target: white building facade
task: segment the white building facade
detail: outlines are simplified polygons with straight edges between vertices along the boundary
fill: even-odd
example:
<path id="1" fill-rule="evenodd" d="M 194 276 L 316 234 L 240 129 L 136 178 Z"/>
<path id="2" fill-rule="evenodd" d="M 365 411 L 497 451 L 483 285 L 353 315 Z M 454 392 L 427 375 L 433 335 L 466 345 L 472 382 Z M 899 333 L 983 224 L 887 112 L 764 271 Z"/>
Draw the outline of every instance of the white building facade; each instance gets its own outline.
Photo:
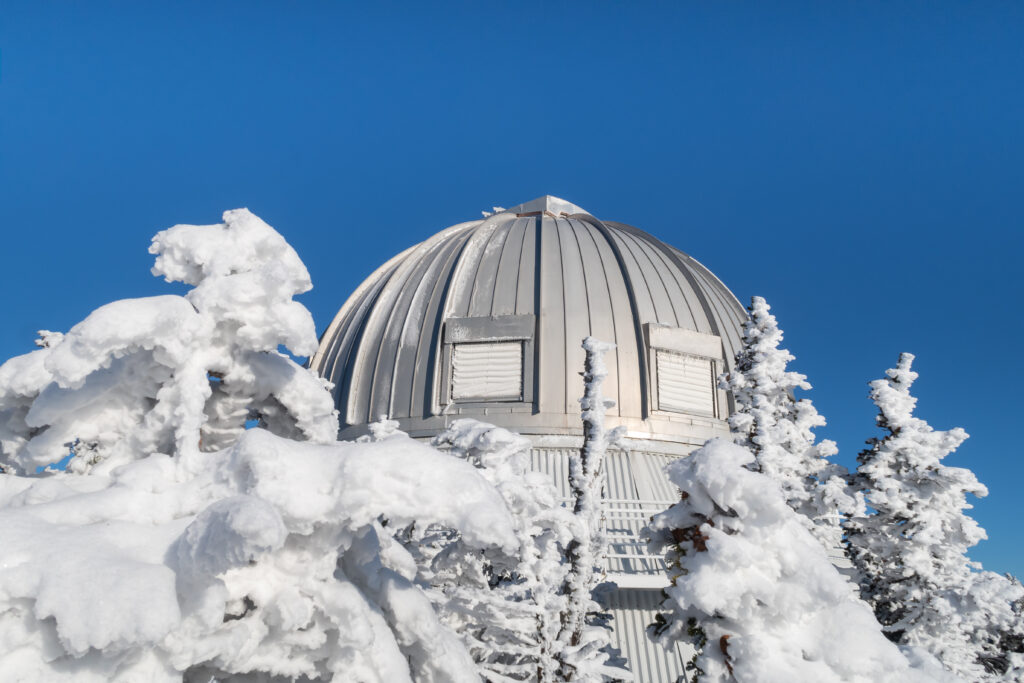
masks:
<path id="1" fill-rule="evenodd" d="M 321 340 L 310 366 L 334 384 L 343 440 L 365 434 L 368 423 L 383 417 L 394 419 L 414 438 L 431 438 L 457 417 L 471 417 L 514 430 L 532 439 L 534 468 L 549 473 L 567 497 L 568 455 L 582 443 L 579 399 L 582 395 L 583 338 L 590 335 L 617 345 L 606 357 L 609 373 L 602 392 L 617 402 L 607 416 L 608 427 L 624 426 L 627 436 L 622 449 L 608 453 L 605 509 L 609 536 L 608 578 L 619 586 L 606 605 L 613 616 L 613 643 L 623 652 L 637 681 L 673 682 L 683 677 L 683 652 L 668 652 L 650 642 L 644 630 L 652 620 L 667 576 L 659 558 L 649 556 L 638 533 L 650 516 L 678 500 L 678 492 L 663 473 L 664 466 L 715 436 L 725 436 L 733 399 L 716 387 L 716 375 L 731 368 L 747 312 L 730 291 L 697 260 L 629 225 L 599 220 L 576 205 L 548 196 L 446 229 L 395 256 L 376 271 L 346 301 Z"/>

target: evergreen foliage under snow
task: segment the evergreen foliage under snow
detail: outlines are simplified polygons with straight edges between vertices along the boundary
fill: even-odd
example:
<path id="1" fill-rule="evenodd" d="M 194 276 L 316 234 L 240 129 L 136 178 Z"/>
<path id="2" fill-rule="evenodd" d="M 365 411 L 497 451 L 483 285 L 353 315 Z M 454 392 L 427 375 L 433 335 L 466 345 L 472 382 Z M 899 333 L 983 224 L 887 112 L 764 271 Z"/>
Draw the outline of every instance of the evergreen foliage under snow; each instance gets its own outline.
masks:
<path id="1" fill-rule="evenodd" d="M 971 508 L 966 495 L 984 496 L 988 492 L 969 469 L 946 466 L 941 462 L 969 436 L 960 428 L 940 432 L 912 414 L 917 401 L 909 391 L 918 374 L 910 369 L 914 356 L 904 353 L 885 378 L 871 382 L 871 398 L 880 411 L 876 421 L 885 435 L 869 440 L 869 448 L 860 454 L 856 482 L 864 491 L 872 512 L 852 518 L 847 524 L 849 552 L 859 575 L 862 595 L 870 602 L 887 633 L 898 643 L 923 647 L 940 659 L 946 667 L 969 680 L 1020 680 L 1021 655 L 1006 643 L 1024 634 L 1020 612 L 1014 613 L 1013 604 L 1024 596 L 1019 583 L 983 570 L 967 556 L 968 549 L 986 537 L 983 529 L 965 512 Z"/>
<path id="2" fill-rule="evenodd" d="M 754 296 L 749 307 L 749 317 L 743 328 L 743 346 L 736 359 L 733 370 L 721 378 L 720 387 L 733 393 L 736 407 L 729 419 L 730 428 L 739 444 L 749 449 L 755 456 L 754 466 L 776 481 L 782 487 L 788 504 L 801 515 L 801 519 L 827 550 L 839 548 L 842 538 L 839 514 L 852 514 L 859 509 L 859 501 L 847 492 L 844 469 L 826 459 L 837 454 L 836 444 L 828 439 L 816 444 L 813 429 L 826 424 L 809 399 L 794 399 L 795 389 L 808 390 L 812 387 L 802 374 L 787 370 L 787 364 L 795 358 L 786 350 L 780 348 L 782 333 L 764 298 Z"/>
<path id="3" fill-rule="evenodd" d="M 560 666 L 558 635 L 566 602 L 562 590 L 566 575 L 565 550 L 573 538 L 574 515 L 562 505 L 555 487 L 547 475 L 529 470 L 530 440 L 506 430 L 470 419 L 459 419 L 433 441 L 450 455 L 471 463 L 500 493 L 513 516 L 518 543 L 511 554 L 498 548 L 479 549 L 465 542 L 457 532 L 441 527 L 431 527 L 420 533 L 415 527 L 404 535 L 421 563 L 421 579 L 432 588 L 430 592 L 443 621 L 462 635 L 485 680 L 496 682 L 533 680 L 543 683 L 559 680 Z"/>
<path id="4" fill-rule="evenodd" d="M 908 651 L 909 658 L 884 636 L 868 605 L 858 599 L 849 583 L 834 568 L 821 545 L 787 503 L 786 491 L 765 474 L 750 470 L 755 458 L 747 448 L 716 438 L 692 454 L 675 462 L 668 468 L 671 479 L 684 493 L 681 501 L 653 518 L 650 528 L 652 552 L 665 553 L 672 583 L 665 591 L 664 612 L 651 631 L 666 647 L 680 641 L 692 643 L 699 651 L 694 663 L 702 683 L 791 683 L 795 681 L 881 683 L 954 681 L 928 653 Z"/>

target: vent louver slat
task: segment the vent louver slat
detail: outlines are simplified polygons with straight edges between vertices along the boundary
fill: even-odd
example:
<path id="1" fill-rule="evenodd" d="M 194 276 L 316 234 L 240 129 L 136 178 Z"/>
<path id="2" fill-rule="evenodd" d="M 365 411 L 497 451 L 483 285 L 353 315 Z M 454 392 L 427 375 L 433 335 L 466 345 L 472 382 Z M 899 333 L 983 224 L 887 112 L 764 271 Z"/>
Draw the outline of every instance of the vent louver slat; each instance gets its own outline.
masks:
<path id="1" fill-rule="evenodd" d="M 522 342 L 478 343 L 455 344 L 452 361 L 452 400 L 492 400 L 501 399 L 520 400 L 522 395 Z"/>
<path id="2" fill-rule="evenodd" d="M 712 360 L 660 350 L 657 353 L 657 375 L 659 408 L 666 411 L 687 413 L 714 414 L 714 390 Z"/>

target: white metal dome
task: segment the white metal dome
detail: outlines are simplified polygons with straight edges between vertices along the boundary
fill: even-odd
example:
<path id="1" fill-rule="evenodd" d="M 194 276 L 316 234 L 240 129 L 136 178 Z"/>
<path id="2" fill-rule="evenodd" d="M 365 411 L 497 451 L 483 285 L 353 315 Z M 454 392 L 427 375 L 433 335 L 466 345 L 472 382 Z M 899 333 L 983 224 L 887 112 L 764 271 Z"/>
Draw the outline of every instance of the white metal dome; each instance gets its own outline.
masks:
<path id="1" fill-rule="evenodd" d="M 323 336 L 310 366 L 334 383 L 343 439 L 359 435 L 367 423 L 383 417 L 399 420 L 402 429 L 417 437 L 437 433 L 454 416 L 472 416 L 528 434 L 579 434 L 579 398 L 582 394 L 582 339 L 590 334 L 618 345 L 606 360 L 610 370 L 604 394 L 617 401 L 608 422 L 626 426 L 628 436 L 696 444 L 721 431 L 732 400 L 711 385 L 715 405 L 709 410 L 690 409 L 685 401 L 668 411 L 657 387 L 656 355 L 658 348 L 708 359 L 714 373 L 730 367 L 747 313 L 730 291 L 705 267 L 688 255 L 629 225 L 601 221 L 569 202 L 548 196 L 476 220 L 450 227 L 394 257 L 375 272 L 349 298 Z M 497 351 L 521 352 L 519 395 L 468 397 L 452 392 L 458 369 L 457 346 L 461 343 L 498 343 Z M 477 362 L 487 365 L 501 360 L 485 353 Z"/>

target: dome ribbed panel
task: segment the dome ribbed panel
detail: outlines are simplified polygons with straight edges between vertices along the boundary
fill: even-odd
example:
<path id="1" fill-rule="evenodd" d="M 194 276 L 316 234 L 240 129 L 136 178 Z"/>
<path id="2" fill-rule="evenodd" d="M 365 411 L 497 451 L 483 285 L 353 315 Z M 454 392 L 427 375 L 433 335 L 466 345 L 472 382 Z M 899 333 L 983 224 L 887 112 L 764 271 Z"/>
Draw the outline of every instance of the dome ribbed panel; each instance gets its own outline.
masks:
<path id="1" fill-rule="evenodd" d="M 458 260 L 469 238 L 470 233 L 465 233 L 447 241 L 437 260 L 439 265 L 436 277 L 422 285 L 430 288 L 430 294 L 423 309 L 412 373 L 413 380 L 407 407 L 398 403 L 394 404 L 394 416 L 426 417 L 433 413 L 436 402 L 434 377 L 441 343 L 442 311 Z"/>
<path id="2" fill-rule="evenodd" d="M 496 225 L 491 233 L 484 242 L 480 251 L 480 257 L 472 284 L 468 310 L 465 314 L 470 317 L 485 317 L 493 314 L 499 267 L 504 250 L 507 244 L 512 225 L 512 221 L 505 221 Z M 511 271 L 506 271 L 506 275 L 511 275 Z M 514 279 L 507 284 L 515 283 Z"/>
<path id="3" fill-rule="evenodd" d="M 642 319 L 642 322 L 655 322 L 675 327 L 682 327 L 691 322 L 685 314 L 679 316 L 679 309 L 685 309 L 685 304 L 679 301 L 678 290 L 672 273 L 656 252 L 650 243 L 627 233 L 622 235 L 622 241 L 626 244 L 637 261 L 653 302 L 655 313 L 655 319 Z"/>
<path id="4" fill-rule="evenodd" d="M 621 382 L 620 358 L 627 360 L 626 378 L 632 375 L 638 367 L 635 357 L 635 336 L 632 330 L 631 314 L 627 298 L 620 296 L 626 289 L 618 267 L 605 239 L 595 228 L 579 220 L 570 221 L 575 242 L 580 254 L 583 273 L 583 281 L 587 294 L 588 322 L 588 333 L 599 339 L 617 344 L 617 353 L 607 355 L 608 375 L 603 386 L 604 394 L 616 401 L 616 406 L 609 409 L 608 415 L 618 415 L 622 405 L 630 406 L 638 403 L 639 397 L 624 397 L 623 392 L 636 392 L 635 383 Z M 578 386 L 582 390 L 581 377 Z"/>
<path id="5" fill-rule="evenodd" d="M 722 337 L 727 361 L 730 367 L 742 345 L 742 328 L 747 319 L 747 311 L 729 289 L 710 271 L 697 260 L 677 249 L 670 248 L 674 255 L 683 263 L 699 285 L 698 290 L 705 294 L 713 311 L 713 320 L 719 321 L 717 334 Z"/>
<path id="6" fill-rule="evenodd" d="M 365 329 L 365 323 L 381 291 L 401 264 L 402 255 L 378 270 L 349 300 L 321 341 L 321 348 L 310 364 L 334 384 L 335 403 L 343 420 L 348 413 L 349 401 L 354 376 L 353 369 L 356 364 L 356 357 Z M 326 343 L 330 351 L 321 354 Z M 321 365 L 317 368 L 316 361 L 321 356 Z"/>
<path id="7" fill-rule="evenodd" d="M 674 316 L 670 316 L 671 306 L 667 301 L 665 293 L 659 290 L 660 284 L 657 274 L 643 269 L 646 259 L 638 258 L 635 242 L 628 239 L 628 235 L 612 230 L 612 238 L 622 258 L 628 282 L 631 286 L 636 306 L 635 314 L 640 322 L 660 322 L 671 325 L 675 323 Z"/>
<path id="8" fill-rule="evenodd" d="M 548 387 L 539 391 L 538 404 L 540 413 L 564 414 L 567 391 L 565 384 L 566 340 L 566 313 L 562 258 L 562 238 L 553 219 L 546 216 L 540 218 L 539 243 L 540 256 L 537 283 L 540 304 L 537 325 L 537 356 L 538 378 Z"/>
<path id="9" fill-rule="evenodd" d="M 466 238 L 464 234 L 449 238 L 436 244 L 420 258 L 401 297 L 400 306 L 404 312 L 400 319 L 401 329 L 398 339 L 395 362 L 392 368 L 389 400 L 385 404 L 381 399 L 375 406 L 379 413 L 394 417 L 405 417 L 424 414 L 424 401 L 429 409 L 431 402 L 429 397 L 417 392 L 417 386 L 422 387 L 424 378 L 429 371 L 428 363 L 420 363 L 421 359 L 431 359 L 432 336 L 425 336 L 424 332 L 433 330 L 441 300 L 440 296 L 435 297 L 437 290 L 447 284 L 453 262 Z"/>
<path id="10" fill-rule="evenodd" d="M 497 316 L 512 315 L 519 313 L 532 313 L 532 296 L 529 302 L 529 309 L 525 311 L 517 311 L 517 294 L 520 287 L 521 265 L 527 229 L 534 222 L 527 218 L 517 218 L 506 226 L 501 250 L 496 266 L 489 314 Z"/>
<path id="11" fill-rule="evenodd" d="M 310 366 L 333 382 L 344 430 L 385 416 L 401 420 L 404 429 L 427 434 L 458 416 L 473 416 L 531 433 L 578 434 L 583 357 L 580 341 L 589 335 L 617 344 L 606 357 L 609 373 L 604 386 L 605 395 L 617 401 L 609 416 L 635 426 L 654 418 L 648 404 L 650 394 L 644 324 L 655 323 L 721 336 L 728 368 L 736 351 L 746 313 L 726 287 L 696 260 L 629 225 L 602 222 L 586 214 L 556 216 L 546 213 L 519 216 L 506 212 L 446 229 L 381 266 L 347 301 L 324 336 Z M 534 315 L 533 355 L 525 360 L 532 401 L 449 404 L 441 400 L 446 388 L 440 386 L 445 355 L 444 322 L 452 317 L 484 318 L 515 315 Z M 721 427 L 706 417 L 693 422 L 662 416 L 659 423 L 675 436 L 692 433 L 695 441 Z"/>

